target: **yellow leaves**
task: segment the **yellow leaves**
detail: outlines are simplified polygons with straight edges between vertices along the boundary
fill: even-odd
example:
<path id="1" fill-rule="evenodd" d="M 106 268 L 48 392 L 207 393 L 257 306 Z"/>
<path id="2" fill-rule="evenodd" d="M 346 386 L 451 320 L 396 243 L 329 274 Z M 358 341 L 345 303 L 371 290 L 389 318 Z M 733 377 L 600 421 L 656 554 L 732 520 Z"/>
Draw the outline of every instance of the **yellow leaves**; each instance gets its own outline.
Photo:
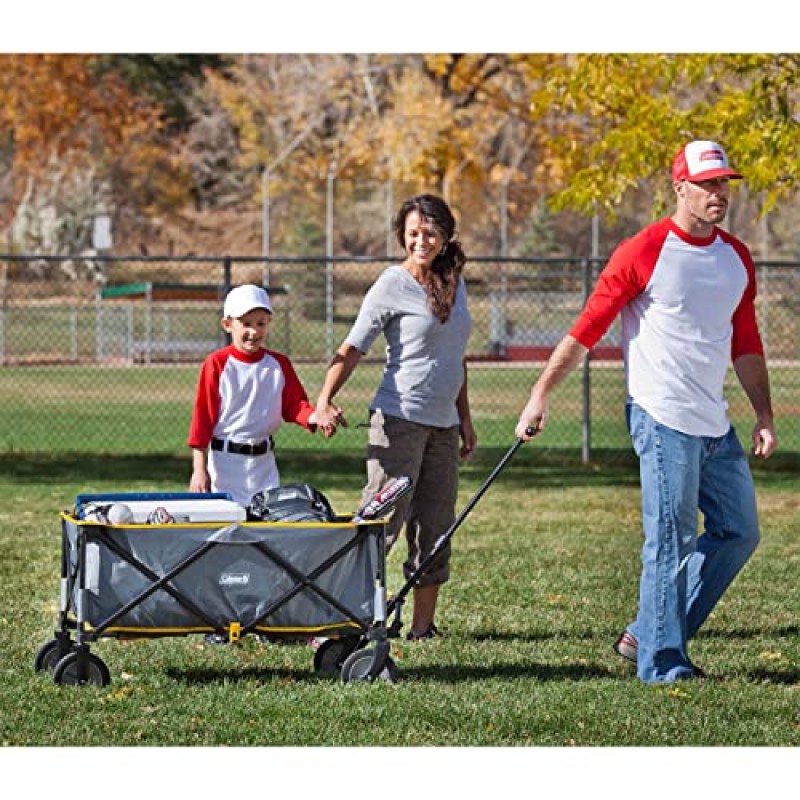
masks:
<path id="1" fill-rule="evenodd" d="M 768 189 L 779 194 L 790 187 L 791 179 L 783 180 L 797 172 L 797 158 L 800 153 L 800 120 L 792 118 L 789 109 L 795 107 L 800 81 L 800 59 L 790 55 L 648 54 L 590 54 L 562 58 L 551 64 L 547 76 L 532 92 L 531 117 L 551 125 L 557 136 L 565 135 L 565 124 L 571 117 L 581 123 L 576 130 L 581 146 L 563 161 L 565 186 L 555 197 L 554 206 L 590 212 L 597 205 L 616 206 L 629 189 L 648 179 L 664 182 L 672 155 L 687 138 L 704 136 L 724 140 L 732 158 L 748 176 L 748 185 L 752 190 Z M 766 151 L 773 156 L 765 161 L 762 157 Z"/>
<path id="2" fill-rule="evenodd" d="M 16 173 L 35 178 L 44 172 L 51 156 L 72 169 L 92 170 L 133 192 L 137 209 L 164 210 L 181 204 L 192 179 L 183 159 L 194 158 L 211 187 L 223 177 L 238 192 L 247 185 L 258 200 L 264 167 L 280 161 L 270 179 L 271 196 L 316 194 L 332 168 L 339 182 L 396 181 L 462 196 L 505 193 L 518 226 L 531 208 L 547 199 L 551 208 L 590 213 L 616 210 L 633 189 L 661 204 L 671 157 L 687 137 L 705 135 L 726 142 L 732 160 L 747 174 L 750 191 L 765 190 L 771 203 L 791 188 L 800 167 L 800 119 L 795 117 L 800 71 L 800 57 L 792 54 L 417 54 L 240 54 L 225 73 L 208 70 L 195 99 L 203 110 L 188 146 L 176 137 L 166 140 L 159 108 L 131 94 L 124 80 L 110 68 L 99 73 L 91 55 L 0 55 L 0 124 Z"/>
<path id="3" fill-rule="evenodd" d="M 437 77 L 443 76 L 451 65 L 454 57 L 450 54 L 431 54 L 424 56 L 424 62 L 428 70 Z"/>
<path id="4" fill-rule="evenodd" d="M 24 54 L 0 56 L 0 118 L 13 140 L 13 159 L 10 165 L 14 173 L 29 180 L 49 172 L 54 159 L 62 170 L 97 174 L 102 181 L 114 175 L 125 188 L 128 199 L 140 191 L 152 198 L 162 192 L 172 204 L 185 199 L 185 182 L 170 150 L 178 143 L 163 138 L 161 112 L 155 105 L 132 95 L 123 79 L 112 71 L 97 72 L 91 55 Z"/>
<path id="5" fill-rule="evenodd" d="M 787 660 L 781 651 L 764 651 L 759 654 L 759 659 L 771 663 L 775 663 Z"/>
<path id="6" fill-rule="evenodd" d="M 9 106 L 4 119 L 14 134 L 17 165 L 35 168 L 43 152 L 52 151 L 59 155 L 72 149 L 87 150 L 92 146 L 101 144 L 112 149 L 121 141 L 120 132 L 133 123 L 140 126 L 149 124 L 142 117 L 142 109 L 134 106 L 122 83 L 111 76 L 96 77 L 90 72 L 91 55 L 45 55 L 25 54 L 0 56 L 0 72 L 3 76 L 0 91 L 0 104 Z"/>
<path id="7" fill-rule="evenodd" d="M 671 697 L 678 699 L 687 699 L 691 698 L 691 693 L 685 688 L 676 684 L 672 684 L 666 691 L 666 694 Z"/>
<path id="8" fill-rule="evenodd" d="M 499 164 L 495 164 L 490 169 L 488 177 L 491 183 L 500 183 L 504 181 L 509 171 L 505 165 Z"/>
<path id="9" fill-rule="evenodd" d="M 107 691 L 103 696 L 100 703 L 109 704 L 124 700 L 134 693 L 134 688 L 130 686 L 123 686 L 121 687 L 113 688 Z"/>

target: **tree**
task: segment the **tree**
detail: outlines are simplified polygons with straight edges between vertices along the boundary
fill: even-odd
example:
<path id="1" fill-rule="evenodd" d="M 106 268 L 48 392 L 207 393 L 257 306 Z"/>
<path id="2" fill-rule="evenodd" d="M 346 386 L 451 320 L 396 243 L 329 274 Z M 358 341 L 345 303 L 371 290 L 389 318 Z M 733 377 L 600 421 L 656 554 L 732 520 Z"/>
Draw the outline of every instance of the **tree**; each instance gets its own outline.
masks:
<path id="1" fill-rule="evenodd" d="M 146 98 L 160 109 L 168 131 L 187 133 L 193 121 L 192 100 L 198 87 L 204 82 L 206 70 L 215 70 L 223 73 L 230 67 L 231 56 L 212 54 L 180 54 L 146 53 L 142 54 L 108 54 L 96 56 L 91 63 L 92 71 L 98 76 L 116 74 L 123 78 L 133 95 Z"/>
<path id="2" fill-rule="evenodd" d="M 85 245 L 90 217 L 101 209 L 114 215 L 116 233 L 139 232 L 151 249 L 160 246 L 154 231 L 175 219 L 169 238 L 192 247 L 254 255 L 262 249 L 262 211 L 268 199 L 277 250 L 297 254 L 319 251 L 325 216 L 326 188 L 335 180 L 337 253 L 382 254 L 393 245 L 387 235 L 388 208 L 398 199 L 423 190 L 441 193 L 451 202 L 471 252 L 518 252 L 525 234 L 547 222 L 563 253 L 586 252 L 589 217 L 601 213 L 609 239 L 670 206 L 669 163 L 680 145 L 690 138 L 719 139 L 748 180 L 738 186 L 730 227 L 750 224 L 760 210 L 775 208 L 769 225 L 794 252 L 796 244 L 790 228 L 777 218 L 796 195 L 800 167 L 797 105 L 800 58 L 797 54 L 330 54 L 183 55 L 175 54 L 65 55 L 0 55 L 0 197 L 6 210 L 5 227 L 14 219 L 20 245 L 71 250 Z M 44 219 L 61 222 L 35 235 L 31 227 Z"/>
<path id="3" fill-rule="evenodd" d="M 0 56 L 0 129 L 4 132 L 0 152 L 11 177 L 9 212 L 4 222 L 8 225 L 13 221 L 18 246 L 25 249 L 46 247 L 50 252 L 74 253 L 88 246 L 91 219 L 96 213 L 112 214 L 118 222 L 133 221 L 167 212 L 185 203 L 185 175 L 170 139 L 164 137 L 162 111 L 150 101 L 132 95 L 122 77 L 111 71 L 96 74 L 91 55 L 26 54 Z M 41 228 L 42 221 L 49 221 L 48 232 Z"/>
<path id="4" fill-rule="evenodd" d="M 540 74 L 531 96 L 532 119 L 551 128 L 554 134 L 550 168 L 561 177 L 562 188 L 554 195 L 555 206 L 589 213 L 598 208 L 613 218 L 626 193 L 653 179 L 653 206 L 664 207 L 669 188 L 663 177 L 674 153 L 690 138 L 708 138 L 723 142 L 733 163 L 746 174 L 750 193 L 764 192 L 764 210 L 795 192 L 800 172 L 800 120 L 795 113 L 800 77 L 800 56 L 775 54 L 601 55 L 568 55 L 555 59 L 543 81 Z M 537 58 L 532 56 L 528 65 L 534 66 Z"/>

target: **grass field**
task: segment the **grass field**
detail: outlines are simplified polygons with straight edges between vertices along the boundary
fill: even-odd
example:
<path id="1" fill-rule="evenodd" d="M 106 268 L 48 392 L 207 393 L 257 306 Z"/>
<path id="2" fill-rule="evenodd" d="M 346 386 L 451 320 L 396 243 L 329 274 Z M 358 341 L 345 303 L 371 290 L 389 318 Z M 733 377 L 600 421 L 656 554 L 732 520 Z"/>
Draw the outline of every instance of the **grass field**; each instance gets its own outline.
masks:
<path id="1" fill-rule="evenodd" d="M 800 594 L 797 589 L 800 450 L 796 370 L 772 372 L 779 389 L 779 429 L 783 452 L 764 464 L 754 464 L 764 538 L 758 551 L 691 647 L 693 657 L 717 680 L 659 689 L 638 684 L 629 666 L 613 654 L 610 643 L 636 610 L 640 538 L 637 468 L 624 430 L 621 386 L 593 372 L 592 464 L 580 463 L 580 381 L 576 375 L 554 396 L 551 422 L 541 437 L 521 448 L 454 537 L 453 579 L 443 590 L 439 622 L 446 635 L 439 640 L 415 644 L 392 640 L 401 679 L 395 684 L 343 684 L 314 674 L 310 649 L 301 645 L 262 645 L 248 639 L 235 647 L 211 648 L 199 637 L 123 642 L 107 638 L 91 647 L 111 668 L 112 682 L 106 689 L 57 687 L 32 667 L 35 653 L 53 634 L 58 606 L 60 511 L 70 507 L 77 493 L 185 490 L 191 465 L 185 439 L 196 368 L 78 370 L 66 367 L 4 368 L 0 408 L 4 421 L 0 453 L 0 709 L 0 742 L 7 751 L 91 752 L 94 747 L 189 749 L 270 747 L 288 753 L 294 748 L 316 747 L 320 755 L 346 747 L 369 748 L 370 760 L 388 747 L 416 748 L 420 764 L 434 752 L 432 768 L 471 776 L 475 786 L 488 778 L 478 754 L 547 753 L 548 765 L 571 748 L 649 748 L 737 748 L 739 768 L 751 749 L 791 757 L 800 741 Z M 283 481 L 303 480 L 322 488 L 340 512 L 354 510 L 363 480 L 364 419 L 378 368 L 363 365 L 342 397 L 352 425 L 327 443 L 287 424 L 278 436 Z M 473 369 L 470 382 L 481 447 L 477 458 L 463 467 L 459 507 L 463 506 L 512 443 L 515 418 L 531 384 L 529 369 Z M 730 410 L 745 443 L 751 422 L 745 404 L 737 394 Z M 377 762 L 410 787 L 409 761 Z M 399 549 L 389 557 L 389 588 L 402 586 Z M 322 372 L 303 365 L 304 379 L 312 397 Z M 752 768 L 760 791 L 781 772 L 771 765 L 768 777 Z M 348 755 L 324 762 L 337 775 Z M 217 769 L 201 783 L 220 786 Z M 453 763 L 452 751 L 471 755 Z M 537 786 L 544 773 L 536 762 Z"/>
<path id="2" fill-rule="evenodd" d="M 5 423 L 0 431 L 0 452 L 31 453 L 56 453 L 161 454 L 188 453 L 185 445 L 198 371 L 198 366 L 102 367 L 89 365 L 6 367 L 0 368 L 0 415 Z M 469 377 L 472 412 L 482 448 L 510 446 L 515 425 L 539 368 L 524 364 L 505 366 L 477 364 L 470 369 Z M 366 432 L 358 425 L 366 422 L 368 407 L 380 378 L 381 364 L 363 363 L 341 393 L 340 401 L 351 425 L 325 443 L 296 426 L 285 424 L 275 437 L 279 447 L 290 449 L 329 449 L 363 453 Z M 628 451 L 630 446 L 624 419 L 625 394 L 621 366 L 599 366 L 591 370 L 591 444 L 593 460 L 601 462 L 613 451 Z M 552 396 L 550 421 L 538 447 L 571 457 L 582 452 L 582 375 L 574 372 Z M 778 367 L 771 369 L 772 393 L 779 438 L 779 453 L 800 457 L 800 368 Z M 731 371 L 727 393 L 731 418 L 746 443 L 753 423 L 752 412 Z M 300 364 L 297 369 L 311 398 L 315 399 L 324 375 L 323 364 Z"/>
<path id="3" fill-rule="evenodd" d="M 635 611 L 640 540 L 637 473 L 632 462 L 590 467 L 537 452 L 535 441 L 521 449 L 474 510 L 454 539 L 453 581 L 443 590 L 439 622 L 446 634 L 441 640 L 412 644 L 393 639 L 393 656 L 401 671 L 397 684 L 344 684 L 314 675 L 311 650 L 303 645 L 265 645 L 246 640 L 236 647 L 212 648 L 196 637 L 121 642 L 107 638 L 91 647 L 111 667 L 112 683 L 106 689 L 57 687 L 32 667 L 37 648 L 53 634 L 58 604 L 59 536 L 58 513 L 84 491 L 183 490 L 184 459 L 157 457 L 1 457 L 0 574 L 2 664 L 0 742 L 5 746 L 429 746 L 466 747 L 677 746 L 794 747 L 800 744 L 800 661 L 797 518 L 800 505 L 794 468 L 757 471 L 763 545 L 692 645 L 692 656 L 717 680 L 655 689 L 638 684 L 630 667 L 613 654 L 610 644 Z M 285 481 L 304 480 L 324 488 L 337 510 L 353 510 L 362 481 L 363 465 L 358 456 L 287 451 L 281 455 Z M 487 452 L 463 469 L 460 507 L 472 495 L 504 451 Z M 399 551 L 389 555 L 390 587 L 401 586 Z"/>

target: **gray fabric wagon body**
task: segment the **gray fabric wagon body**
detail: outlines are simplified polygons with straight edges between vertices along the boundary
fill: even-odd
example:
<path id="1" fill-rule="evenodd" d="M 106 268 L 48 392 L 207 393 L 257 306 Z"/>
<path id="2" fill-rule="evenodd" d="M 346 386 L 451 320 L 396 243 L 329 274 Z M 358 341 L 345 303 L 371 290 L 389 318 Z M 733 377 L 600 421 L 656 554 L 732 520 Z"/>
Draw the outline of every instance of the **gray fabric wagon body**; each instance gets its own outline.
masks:
<path id="1" fill-rule="evenodd" d="M 371 624 L 374 616 L 376 577 L 381 571 L 379 539 L 383 534 L 382 523 L 281 524 L 269 523 L 219 523 L 147 525 L 105 525 L 78 520 L 67 514 L 62 517 L 71 579 L 68 590 L 75 609 L 83 596 L 83 618 L 90 628 L 101 628 L 103 635 L 151 635 L 201 632 L 221 628 L 253 626 L 255 631 L 282 634 L 335 631 Z M 85 592 L 81 592 L 80 567 L 83 558 Z M 84 557 L 78 544 L 82 533 L 85 537 Z M 319 569 L 327 560 L 331 562 L 318 574 Z M 175 570 L 168 582 L 162 579 Z M 336 603 L 324 598 L 326 592 Z M 276 603 L 274 610 L 260 619 Z M 115 618 L 129 604 L 124 614 Z"/>

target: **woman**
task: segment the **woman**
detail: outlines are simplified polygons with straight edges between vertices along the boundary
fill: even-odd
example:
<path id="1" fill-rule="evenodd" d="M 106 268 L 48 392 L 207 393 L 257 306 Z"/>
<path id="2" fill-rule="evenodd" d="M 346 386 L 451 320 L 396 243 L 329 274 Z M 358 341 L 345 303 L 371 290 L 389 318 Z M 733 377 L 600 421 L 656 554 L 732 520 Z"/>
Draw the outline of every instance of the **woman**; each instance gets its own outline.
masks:
<path id="1" fill-rule="evenodd" d="M 394 221 L 394 232 L 406 256 L 402 264 L 388 267 L 366 293 L 353 327 L 331 362 L 316 404 L 316 417 L 325 434 L 338 423 L 346 424 L 332 401 L 381 332 L 386 339 L 386 363 L 382 381 L 371 403 L 364 500 L 375 493 L 391 478 L 405 475 L 413 479 L 413 492 L 401 499 L 387 528 L 387 548 L 391 548 L 405 522 L 409 553 L 403 569 L 407 579 L 455 518 L 459 455 L 465 459 L 474 452 L 477 441 L 469 408 L 465 354 L 471 324 L 462 272 L 467 257 L 455 238 L 455 220 L 447 204 L 439 197 L 424 193 L 403 203 Z M 434 622 L 439 588 L 449 577 L 450 544 L 445 546 L 415 586 L 413 616 L 408 640 L 431 639 L 439 633 Z"/>

